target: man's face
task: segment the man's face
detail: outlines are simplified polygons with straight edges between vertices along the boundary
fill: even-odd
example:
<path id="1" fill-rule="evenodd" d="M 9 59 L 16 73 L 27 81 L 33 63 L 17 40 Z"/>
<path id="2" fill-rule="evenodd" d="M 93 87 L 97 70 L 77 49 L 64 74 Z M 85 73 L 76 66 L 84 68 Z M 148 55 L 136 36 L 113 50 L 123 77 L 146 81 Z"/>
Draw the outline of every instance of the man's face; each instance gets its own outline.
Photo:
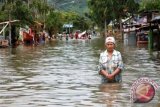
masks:
<path id="1" fill-rule="evenodd" d="M 111 42 L 110 42 L 106 43 L 107 52 L 108 50 L 109 52 L 114 50 L 115 44 Z"/>

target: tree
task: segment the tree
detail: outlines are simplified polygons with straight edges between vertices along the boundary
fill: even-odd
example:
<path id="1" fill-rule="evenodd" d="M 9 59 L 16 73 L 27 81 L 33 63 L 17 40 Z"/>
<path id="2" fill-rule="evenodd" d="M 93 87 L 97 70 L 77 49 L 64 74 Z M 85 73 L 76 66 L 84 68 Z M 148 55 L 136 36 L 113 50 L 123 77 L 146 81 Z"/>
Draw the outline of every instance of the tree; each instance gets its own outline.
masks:
<path id="1" fill-rule="evenodd" d="M 52 11 L 47 17 L 46 22 L 46 28 L 48 31 L 50 36 L 52 36 L 52 34 L 56 34 L 61 28 L 62 27 L 62 23 L 61 18 L 62 20 L 62 14 L 61 13 L 56 11 Z"/>
<path id="2" fill-rule="evenodd" d="M 87 30 L 89 28 L 89 24 L 87 19 L 85 17 L 81 16 L 74 12 L 63 12 L 62 17 L 63 23 L 69 24 L 67 23 L 73 24 L 74 29 Z"/>
<path id="3" fill-rule="evenodd" d="M 32 15 L 31 16 L 31 12 L 28 8 L 27 5 L 22 2 L 21 0 L 17 0 L 13 5 L 13 8 L 11 12 L 12 18 L 12 19 L 16 19 L 20 20 L 22 25 L 27 25 L 25 24 L 30 25 L 34 22 L 32 21 L 34 21 Z"/>
<path id="4" fill-rule="evenodd" d="M 33 21 L 33 19 L 30 12 L 27 7 L 27 5 L 20 0 L 7 0 L 3 6 L 2 5 L 1 14 L 2 12 L 1 17 L 2 19 L 0 20 L 4 21 L 8 20 L 12 20 L 17 19 L 15 20 L 20 20 L 20 24 L 31 24 Z"/>
<path id="5" fill-rule="evenodd" d="M 55 10 L 53 8 L 49 6 L 46 0 L 32 0 L 32 1 L 29 6 L 30 10 L 31 11 L 33 16 L 35 19 L 36 20 L 37 20 L 44 23 L 46 19 L 46 16 L 49 12 Z"/>
<path id="6" fill-rule="evenodd" d="M 135 0 L 88 0 L 88 5 L 90 10 L 91 18 L 92 20 L 96 22 L 96 23 L 100 28 L 104 28 L 104 22 L 106 22 L 106 24 L 110 24 L 108 23 L 112 20 L 119 22 L 117 23 L 121 23 L 121 19 L 127 16 L 129 12 L 132 12 L 132 14 L 138 10 L 137 4 L 138 6 L 138 4 L 133 1 Z"/>
<path id="7" fill-rule="evenodd" d="M 8 19 L 8 14 L 7 16 L 6 12 L 2 11 L 0 11 L 0 21 L 6 21 L 4 20 Z"/>
<path id="8" fill-rule="evenodd" d="M 109 6 L 111 3 L 111 1 L 107 0 L 103 1 L 105 0 L 88 0 L 88 4 L 90 11 L 90 16 L 91 20 L 95 22 L 99 27 L 103 29 L 105 27 L 103 26 L 105 21 L 107 21 L 107 23 L 108 25 L 111 20 L 112 20 L 111 15 L 110 13 L 109 15 L 109 11 L 112 9 L 108 9 L 111 7 Z"/>
<path id="9" fill-rule="evenodd" d="M 139 8 L 140 11 L 153 10 L 160 10 L 160 0 L 142 0 L 142 2 L 140 4 L 140 10 Z"/>

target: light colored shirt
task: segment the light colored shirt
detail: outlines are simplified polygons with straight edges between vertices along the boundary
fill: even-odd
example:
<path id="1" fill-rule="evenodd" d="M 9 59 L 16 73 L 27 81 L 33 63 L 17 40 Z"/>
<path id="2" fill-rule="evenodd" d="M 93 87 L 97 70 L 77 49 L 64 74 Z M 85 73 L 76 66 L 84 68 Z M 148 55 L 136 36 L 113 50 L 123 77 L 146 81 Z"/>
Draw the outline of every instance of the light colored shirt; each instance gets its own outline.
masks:
<path id="1" fill-rule="evenodd" d="M 119 51 L 115 50 L 114 50 L 111 58 L 110 59 L 107 51 L 108 50 L 105 51 L 100 54 L 99 63 L 99 72 L 100 70 L 104 70 L 108 71 L 109 75 L 110 74 L 117 68 L 121 69 L 121 72 L 115 76 L 114 80 L 117 82 L 120 82 L 122 80 L 121 73 L 123 69 L 124 68 L 122 59 L 121 54 Z M 108 81 L 107 78 L 106 78 L 102 76 L 102 82 L 107 82 Z"/>

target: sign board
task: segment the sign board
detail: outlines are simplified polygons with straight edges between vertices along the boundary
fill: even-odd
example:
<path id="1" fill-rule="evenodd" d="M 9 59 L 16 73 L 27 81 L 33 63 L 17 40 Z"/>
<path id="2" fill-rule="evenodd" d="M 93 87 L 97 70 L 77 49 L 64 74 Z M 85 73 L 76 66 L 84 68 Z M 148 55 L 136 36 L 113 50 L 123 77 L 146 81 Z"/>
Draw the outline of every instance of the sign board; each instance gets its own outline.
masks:
<path id="1" fill-rule="evenodd" d="M 65 24 L 64 23 L 63 28 L 72 28 L 73 26 L 73 24 Z"/>

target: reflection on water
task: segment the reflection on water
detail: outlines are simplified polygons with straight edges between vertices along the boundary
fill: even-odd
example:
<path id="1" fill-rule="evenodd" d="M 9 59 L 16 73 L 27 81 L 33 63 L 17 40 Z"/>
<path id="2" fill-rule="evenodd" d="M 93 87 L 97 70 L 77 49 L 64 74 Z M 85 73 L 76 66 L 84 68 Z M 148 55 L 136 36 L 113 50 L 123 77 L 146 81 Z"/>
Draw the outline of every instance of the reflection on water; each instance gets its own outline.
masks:
<path id="1" fill-rule="evenodd" d="M 120 84 L 112 83 L 114 84 L 110 83 L 112 84 L 101 84 L 99 87 L 99 91 L 102 92 L 102 95 L 100 100 L 104 103 L 108 104 L 107 105 L 107 107 L 118 106 L 119 104 L 115 102 L 119 102 L 117 101 L 121 99 L 119 99 L 120 97 L 118 96 L 121 96 L 118 90 L 122 90 L 122 85 Z"/>
<path id="2" fill-rule="evenodd" d="M 144 104 L 133 105 L 130 101 L 130 88 L 132 84 L 138 77 L 145 76 L 149 77 L 157 82 L 159 81 L 160 73 L 160 62 L 151 56 L 147 49 L 142 47 L 130 46 L 124 46 L 120 43 L 118 43 L 117 48 L 122 54 L 124 61 L 125 66 L 125 70 L 123 73 L 123 82 L 120 84 L 100 84 L 101 79 L 97 72 L 97 66 L 100 52 L 104 50 L 104 39 L 96 38 L 91 40 L 75 40 L 52 42 L 48 43 L 44 45 L 40 45 L 36 47 L 32 46 L 20 46 L 16 48 L 12 48 L 0 49 L 0 102 L 0 107 L 15 107 L 19 106 L 24 107 L 118 107 L 122 107 L 135 106 L 142 107 L 147 105 Z M 153 100 L 148 105 L 158 107 L 160 93 L 158 90 Z"/>

